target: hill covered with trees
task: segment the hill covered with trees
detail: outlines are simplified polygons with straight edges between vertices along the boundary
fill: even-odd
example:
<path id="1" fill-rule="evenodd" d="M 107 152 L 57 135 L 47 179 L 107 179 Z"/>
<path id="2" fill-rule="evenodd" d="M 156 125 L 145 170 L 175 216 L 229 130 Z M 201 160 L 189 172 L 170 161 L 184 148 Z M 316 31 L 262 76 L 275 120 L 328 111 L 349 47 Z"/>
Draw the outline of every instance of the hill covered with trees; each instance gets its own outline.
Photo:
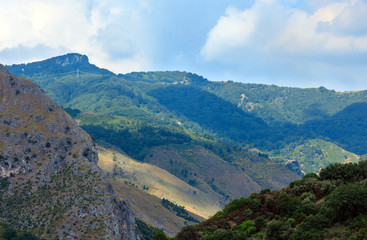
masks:
<path id="1" fill-rule="evenodd" d="M 274 240 L 287 239 L 294 240 L 343 239 L 367 239 L 367 204 L 365 200 L 367 196 L 367 161 L 362 161 L 357 164 L 333 164 L 321 170 L 319 176 L 315 174 L 307 174 L 300 180 L 293 181 L 287 188 L 275 191 L 263 190 L 259 193 L 254 193 L 248 197 L 233 200 L 222 210 L 209 219 L 195 226 L 185 227 L 174 239 L 182 240 L 207 239 L 213 240 L 236 239 L 265 239 Z"/>
<path id="2" fill-rule="evenodd" d="M 162 124 L 180 127 L 195 133 L 212 135 L 217 138 L 224 138 L 236 141 L 245 146 L 252 146 L 264 151 L 277 155 L 280 151 L 303 143 L 304 139 L 320 139 L 334 143 L 343 148 L 359 155 L 367 154 L 366 124 L 363 120 L 367 114 L 367 91 L 347 92 L 337 92 L 323 87 L 306 89 L 282 87 L 271 85 L 240 83 L 230 81 L 214 82 L 192 73 L 174 71 L 168 72 L 140 72 L 116 75 L 106 70 L 89 63 L 87 56 L 76 54 L 70 54 L 34 63 L 7 66 L 13 74 L 30 78 L 41 86 L 46 92 L 50 96 L 62 106 L 89 112 L 122 116 Z"/>

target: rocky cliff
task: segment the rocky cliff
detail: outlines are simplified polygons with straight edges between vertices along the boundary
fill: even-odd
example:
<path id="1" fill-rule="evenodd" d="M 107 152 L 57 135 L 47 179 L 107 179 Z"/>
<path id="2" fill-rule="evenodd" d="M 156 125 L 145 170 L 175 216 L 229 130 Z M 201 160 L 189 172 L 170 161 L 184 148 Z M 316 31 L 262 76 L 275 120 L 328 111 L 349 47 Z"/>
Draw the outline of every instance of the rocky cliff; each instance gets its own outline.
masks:
<path id="1" fill-rule="evenodd" d="M 34 83 L 24 78 L 19 78 L 12 75 L 6 70 L 4 66 L 0 65 L 0 220 L 4 221 L 13 227 L 29 231 L 43 238 L 50 239 L 137 239 L 135 224 L 135 218 L 128 204 L 117 200 L 114 195 L 114 191 L 110 184 L 104 180 L 101 170 L 97 166 L 98 157 L 90 136 L 77 125 L 72 118 L 68 115 Z"/>

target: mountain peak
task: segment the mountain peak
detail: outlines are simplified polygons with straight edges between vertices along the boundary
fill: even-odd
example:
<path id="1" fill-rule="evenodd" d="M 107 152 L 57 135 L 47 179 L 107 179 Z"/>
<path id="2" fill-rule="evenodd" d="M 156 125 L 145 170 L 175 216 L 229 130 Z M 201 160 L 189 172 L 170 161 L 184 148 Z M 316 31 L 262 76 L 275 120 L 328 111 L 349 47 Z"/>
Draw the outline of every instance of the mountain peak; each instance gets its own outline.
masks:
<path id="1" fill-rule="evenodd" d="M 5 67 L 4 65 L 0 64 L 0 79 L 2 79 L 9 78 L 11 74 L 9 72 Z"/>
<path id="2" fill-rule="evenodd" d="M 70 53 L 65 55 L 59 56 L 54 58 L 56 63 L 56 64 L 60 65 L 64 67 L 68 65 L 72 65 L 78 63 L 89 63 L 89 60 L 87 56 L 86 55 L 82 55 L 77 53 Z"/>
<path id="3" fill-rule="evenodd" d="M 70 53 L 65 55 L 55 57 L 40 61 L 24 64 L 14 64 L 10 66 L 6 66 L 9 71 L 14 75 L 24 77 L 35 80 L 41 76 L 38 74 L 44 74 L 49 76 L 54 75 L 75 73 L 79 70 L 81 72 L 85 72 L 102 75 L 109 75 L 111 76 L 115 74 L 105 69 L 99 68 L 89 62 L 88 56 L 77 53 Z M 37 75 L 36 79 L 34 79 L 34 75 Z"/>

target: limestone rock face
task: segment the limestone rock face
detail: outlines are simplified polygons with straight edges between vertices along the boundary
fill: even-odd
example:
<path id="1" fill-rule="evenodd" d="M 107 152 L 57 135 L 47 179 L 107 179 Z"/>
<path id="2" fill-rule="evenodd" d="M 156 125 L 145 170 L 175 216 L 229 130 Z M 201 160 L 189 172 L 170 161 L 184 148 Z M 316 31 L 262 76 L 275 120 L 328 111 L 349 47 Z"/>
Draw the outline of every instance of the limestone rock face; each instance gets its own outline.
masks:
<path id="1" fill-rule="evenodd" d="M 4 221 L 13 227 L 29 231 L 43 238 L 50 239 L 137 239 L 135 224 L 135 218 L 127 202 L 118 201 L 110 184 L 105 180 L 101 171 L 97 166 L 98 156 L 94 145 L 90 136 L 78 126 L 74 120 L 66 113 L 33 82 L 24 78 L 15 77 L 8 72 L 3 65 L 0 65 L 0 220 Z"/>
<path id="2" fill-rule="evenodd" d="M 68 65 L 70 65 L 78 63 L 89 63 L 89 60 L 87 56 L 78 54 L 68 54 L 63 56 L 59 58 L 56 58 L 55 60 L 56 64 L 58 64 L 64 67 Z"/>

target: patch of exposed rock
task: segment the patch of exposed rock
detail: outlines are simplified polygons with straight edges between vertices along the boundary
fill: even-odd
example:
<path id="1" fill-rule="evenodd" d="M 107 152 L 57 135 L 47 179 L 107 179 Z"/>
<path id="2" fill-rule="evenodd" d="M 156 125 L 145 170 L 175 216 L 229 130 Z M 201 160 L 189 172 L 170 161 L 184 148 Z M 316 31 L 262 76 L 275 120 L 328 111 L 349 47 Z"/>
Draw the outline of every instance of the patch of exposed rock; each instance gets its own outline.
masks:
<path id="1" fill-rule="evenodd" d="M 52 100 L 44 94 L 43 90 L 30 80 L 13 76 L 6 70 L 4 66 L 0 65 L 0 220 L 4 221 L 13 227 L 29 231 L 43 238 L 50 239 L 137 239 L 135 224 L 135 218 L 128 204 L 123 201 L 118 201 L 110 184 L 104 180 L 101 170 L 97 166 L 98 156 L 94 145 L 90 136 L 79 127 L 72 118 L 68 115 Z"/>
<path id="2" fill-rule="evenodd" d="M 291 170 L 298 175 L 302 177 L 304 175 L 302 171 L 301 172 L 299 164 L 297 160 L 290 160 L 286 162 L 285 165 L 287 167 Z"/>

